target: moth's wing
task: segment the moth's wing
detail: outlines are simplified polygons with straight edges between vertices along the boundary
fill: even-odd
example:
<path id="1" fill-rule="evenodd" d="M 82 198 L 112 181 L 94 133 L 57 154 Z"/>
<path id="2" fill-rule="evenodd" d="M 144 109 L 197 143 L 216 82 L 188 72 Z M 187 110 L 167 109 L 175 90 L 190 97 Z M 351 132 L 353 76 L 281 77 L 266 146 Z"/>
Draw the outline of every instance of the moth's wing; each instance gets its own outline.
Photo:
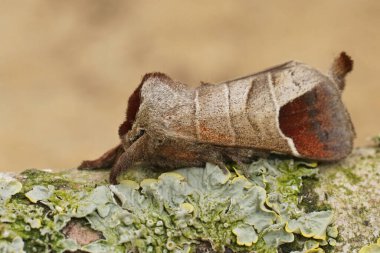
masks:
<path id="1" fill-rule="evenodd" d="M 223 146 L 249 148 L 294 155 L 310 159 L 329 161 L 339 160 L 347 156 L 352 150 L 355 133 L 350 117 L 341 99 L 341 93 L 340 86 L 331 79 L 313 68 L 299 62 L 290 62 L 259 73 L 214 86 L 203 86 L 198 88 L 195 97 L 195 132 L 197 141 Z"/>
<path id="2" fill-rule="evenodd" d="M 273 151 L 279 153 L 294 155 L 286 137 L 283 136 L 278 126 L 278 107 L 276 103 L 273 84 L 273 79 L 275 75 L 281 75 L 283 72 L 296 67 L 297 63 L 289 62 L 255 74 L 213 85 L 203 85 L 199 87 L 194 91 L 193 124 L 193 131 L 197 142 L 227 147 L 231 147 L 258 150 L 269 152 Z"/>
<path id="3" fill-rule="evenodd" d="M 285 104 L 280 108 L 279 119 L 280 128 L 285 135 L 293 140 L 295 146 L 301 157 L 318 160 L 333 161 L 341 159 L 347 156 L 352 150 L 355 133 L 350 117 L 341 99 L 341 94 L 336 85 L 332 81 L 327 78 L 321 78 L 321 82 L 311 90 Z"/>
<path id="4" fill-rule="evenodd" d="M 278 126 L 278 113 L 279 109 L 276 103 L 273 84 L 273 79 L 277 76 L 281 76 L 285 71 L 291 79 L 291 70 L 298 67 L 298 63 L 293 62 L 289 62 L 255 74 L 213 85 L 212 84 L 202 85 L 195 89 L 192 100 L 180 106 L 175 106 L 167 115 L 168 135 L 178 137 L 190 139 L 196 142 L 228 147 L 246 148 L 294 155 L 287 138 L 283 136 Z M 307 90 L 309 86 L 303 84 L 303 90 Z M 293 96 L 299 96 L 296 92 Z"/>
<path id="5" fill-rule="evenodd" d="M 140 107 L 141 114 L 140 121 L 146 118 L 154 131 L 160 130 L 165 137 L 182 139 L 198 143 L 206 143 L 220 146 L 258 149 L 296 155 L 311 159 L 331 161 L 340 159 L 351 153 L 353 140 L 355 135 L 350 118 L 341 100 L 341 94 L 336 83 L 308 66 L 294 62 L 290 62 L 257 74 L 237 79 L 217 85 L 204 85 L 192 90 L 185 85 L 163 77 L 150 79 L 142 86 L 143 102 Z M 240 125 L 231 121 L 231 112 L 248 119 L 247 124 L 254 126 L 249 132 L 249 126 L 241 128 L 241 137 L 247 136 L 247 142 L 241 138 L 236 138 Z M 250 92 L 254 92 L 256 98 L 251 100 L 262 99 L 262 103 L 254 102 L 251 107 L 240 107 L 234 112 L 231 108 L 241 102 L 250 106 Z M 236 88 L 243 87 L 246 92 L 242 99 L 233 101 L 232 85 Z M 149 117 L 141 116 L 148 111 Z M 255 113 L 250 116 L 250 111 Z"/>

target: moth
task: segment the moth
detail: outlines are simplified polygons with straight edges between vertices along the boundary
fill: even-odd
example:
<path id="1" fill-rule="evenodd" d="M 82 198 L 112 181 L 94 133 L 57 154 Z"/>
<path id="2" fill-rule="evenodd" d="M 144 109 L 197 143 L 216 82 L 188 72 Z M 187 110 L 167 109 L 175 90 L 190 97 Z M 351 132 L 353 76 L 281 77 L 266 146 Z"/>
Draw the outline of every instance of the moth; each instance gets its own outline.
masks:
<path id="1" fill-rule="evenodd" d="M 258 156 L 264 156 L 270 154 L 278 154 L 320 161 L 335 161 L 345 158 L 352 151 L 355 134 L 353 125 L 341 98 L 342 92 L 345 86 L 345 75 L 353 69 L 353 60 L 343 51 L 334 61 L 327 76 L 303 63 L 292 61 L 276 66 L 255 74 L 216 84 L 202 83 L 198 88 L 192 88 L 161 73 L 150 73 L 145 75 L 140 84 L 129 98 L 126 119 L 119 128 L 120 144 L 95 160 L 82 162 L 79 169 L 92 169 L 112 167 L 110 175 L 110 182 L 115 185 L 121 172 L 140 162 L 153 166 L 167 169 L 194 166 L 202 166 L 207 162 L 215 164 L 227 172 L 226 162 L 246 163 Z"/>

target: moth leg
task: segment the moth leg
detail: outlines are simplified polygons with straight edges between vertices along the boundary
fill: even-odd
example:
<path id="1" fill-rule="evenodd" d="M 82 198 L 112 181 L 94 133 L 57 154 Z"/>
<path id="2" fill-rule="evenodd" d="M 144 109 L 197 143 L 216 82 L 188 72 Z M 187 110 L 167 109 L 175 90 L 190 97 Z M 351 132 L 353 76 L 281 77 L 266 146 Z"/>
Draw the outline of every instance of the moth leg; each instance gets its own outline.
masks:
<path id="1" fill-rule="evenodd" d="M 124 151 L 123 147 L 120 143 L 119 145 L 113 148 L 102 155 L 102 156 L 95 160 L 84 160 L 78 168 L 80 170 L 93 170 L 98 169 L 111 168 L 116 162 L 123 153 Z"/>
<path id="2" fill-rule="evenodd" d="M 229 174 L 230 173 L 229 170 L 225 164 L 221 161 L 214 161 L 216 162 L 211 162 L 217 165 L 222 171 L 225 175 Z"/>
<path id="3" fill-rule="evenodd" d="M 245 164 L 239 160 L 237 160 L 235 161 L 237 165 L 238 165 L 241 170 L 242 174 L 247 178 L 249 178 L 248 168 L 247 164 Z"/>
<path id="4" fill-rule="evenodd" d="M 138 162 L 143 160 L 145 155 L 144 150 L 146 147 L 149 140 L 147 135 L 145 134 L 133 143 L 119 158 L 116 163 L 111 170 L 109 180 L 111 184 L 116 184 L 118 183 L 117 178 L 123 171 L 134 165 L 134 163 Z"/>
<path id="5" fill-rule="evenodd" d="M 247 164 L 243 163 L 239 157 L 234 155 L 229 154 L 228 156 L 232 161 L 236 163 L 241 170 L 243 175 L 248 178 L 249 176 L 248 172 L 248 168 Z"/>

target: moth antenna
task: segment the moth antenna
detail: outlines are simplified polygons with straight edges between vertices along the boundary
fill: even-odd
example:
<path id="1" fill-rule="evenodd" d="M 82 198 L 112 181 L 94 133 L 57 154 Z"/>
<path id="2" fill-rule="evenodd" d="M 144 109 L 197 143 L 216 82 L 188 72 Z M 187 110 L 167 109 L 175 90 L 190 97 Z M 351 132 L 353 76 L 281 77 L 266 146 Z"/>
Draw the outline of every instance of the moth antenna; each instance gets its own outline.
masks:
<path id="1" fill-rule="evenodd" d="M 348 56 L 345 52 L 341 52 L 339 56 L 335 59 L 330 69 L 330 75 L 335 83 L 336 83 L 341 91 L 343 91 L 345 87 L 345 77 L 353 68 L 353 61 L 350 56 Z"/>

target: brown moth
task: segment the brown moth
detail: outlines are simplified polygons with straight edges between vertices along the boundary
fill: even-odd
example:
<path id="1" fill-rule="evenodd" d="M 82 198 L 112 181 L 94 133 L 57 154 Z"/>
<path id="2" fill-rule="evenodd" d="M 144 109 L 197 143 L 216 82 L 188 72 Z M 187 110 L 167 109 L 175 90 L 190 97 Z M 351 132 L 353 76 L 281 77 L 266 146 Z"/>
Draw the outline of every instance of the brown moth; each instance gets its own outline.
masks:
<path id="1" fill-rule="evenodd" d="M 225 162 L 234 161 L 240 164 L 250 161 L 255 157 L 273 153 L 320 161 L 335 161 L 346 157 L 352 150 L 355 133 L 350 117 L 341 99 L 341 94 L 344 87 L 346 74 L 352 70 L 353 62 L 344 52 L 333 63 L 329 74 L 325 75 L 305 64 L 293 61 L 285 63 L 255 74 L 217 84 L 203 84 L 195 89 L 174 80 L 162 73 L 151 73 L 144 76 L 141 83 L 129 99 L 126 120 L 119 128 L 120 144 L 96 160 L 83 162 L 79 169 L 91 169 L 111 167 L 110 182 L 115 184 L 120 173 L 140 161 L 156 167 L 171 168 L 194 166 L 202 166 L 207 162 L 213 163 L 226 170 Z"/>

